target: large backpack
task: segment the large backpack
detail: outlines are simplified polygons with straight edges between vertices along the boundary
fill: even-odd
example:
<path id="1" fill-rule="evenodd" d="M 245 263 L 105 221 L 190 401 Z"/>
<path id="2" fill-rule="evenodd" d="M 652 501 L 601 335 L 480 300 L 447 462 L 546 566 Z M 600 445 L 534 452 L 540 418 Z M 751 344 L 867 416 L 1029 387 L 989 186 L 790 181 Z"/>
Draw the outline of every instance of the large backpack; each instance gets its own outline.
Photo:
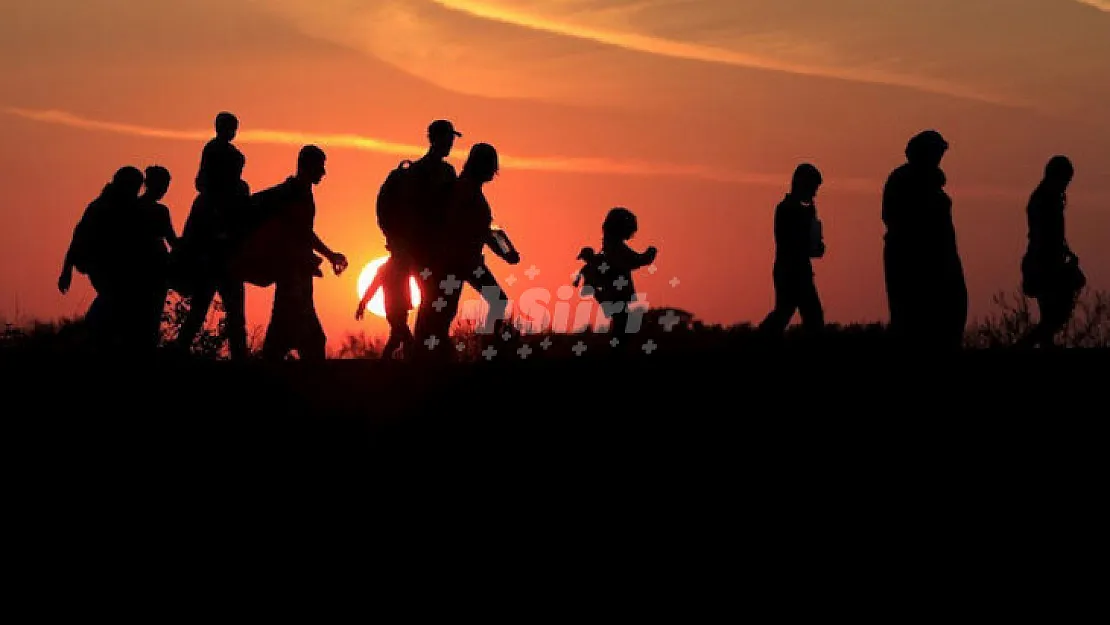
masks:
<path id="1" fill-rule="evenodd" d="M 387 238 L 404 228 L 406 220 L 411 217 L 410 213 L 414 196 L 414 175 L 412 169 L 413 162 L 409 160 L 404 160 L 387 175 L 379 190 L 376 202 L 376 213 L 378 225 Z"/>
<path id="2" fill-rule="evenodd" d="M 288 187 L 283 183 L 253 194 L 244 210 L 238 229 L 239 242 L 231 261 L 232 274 L 247 283 L 263 287 L 271 286 L 288 267 L 288 245 L 285 226 L 282 214 L 288 203 Z"/>

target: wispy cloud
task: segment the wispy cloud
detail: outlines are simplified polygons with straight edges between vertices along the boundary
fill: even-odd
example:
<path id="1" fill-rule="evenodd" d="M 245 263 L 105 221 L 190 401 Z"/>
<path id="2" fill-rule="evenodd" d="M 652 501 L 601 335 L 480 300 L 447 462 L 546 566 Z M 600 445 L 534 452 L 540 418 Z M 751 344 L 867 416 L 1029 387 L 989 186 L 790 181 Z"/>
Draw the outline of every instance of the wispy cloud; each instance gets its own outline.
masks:
<path id="1" fill-rule="evenodd" d="M 968 86 L 939 79 L 886 70 L 861 67 L 843 67 L 792 62 L 772 55 L 747 53 L 732 49 L 687 42 L 634 32 L 603 28 L 530 12 L 498 3 L 478 0 L 430 0 L 445 8 L 479 18 L 659 56 L 741 67 L 778 71 L 802 75 L 907 88 L 955 97 L 1008 106 L 1021 105 L 1012 99 Z M 1096 4 L 1102 4 L 1102 0 L 1090 0 Z"/>
<path id="2" fill-rule="evenodd" d="M 737 172 L 731 169 L 633 160 L 619 160 L 594 157 L 532 156 L 501 155 L 502 166 L 523 170 L 588 174 L 600 174 L 634 176 L 660 176 L 703 179 L 718 182 L 782 186 L 784 178 L 783 174 Z M 295 145 L 316 144 L 325 148 L 349 149 L 400 156 L 416 157 L 426 151 L 426 147 L 393 142 L 355 134 L 318 134 L 294 131 L 259 129 L 242 131 L 236 141 L 243 144 L 266 144 Z M 183 130 L 159 128 L 87 118 L 67 111 L 14 108 L 1 109 L 7 114 L 34 121 L 80 129 L 156 139 L 199 142 L 207 140 L 211 135 L 210 130 Z M 458 150 L 453 160 L 459 161 L 464 158 L 465 151 Z"/>
<path id="3" fill-rule="evenodd" d="M 1110 0 L 1076 0 L 1083 4 L 1089 5 L 1096 8 L 1106 12 L 1110 12 Z"/>

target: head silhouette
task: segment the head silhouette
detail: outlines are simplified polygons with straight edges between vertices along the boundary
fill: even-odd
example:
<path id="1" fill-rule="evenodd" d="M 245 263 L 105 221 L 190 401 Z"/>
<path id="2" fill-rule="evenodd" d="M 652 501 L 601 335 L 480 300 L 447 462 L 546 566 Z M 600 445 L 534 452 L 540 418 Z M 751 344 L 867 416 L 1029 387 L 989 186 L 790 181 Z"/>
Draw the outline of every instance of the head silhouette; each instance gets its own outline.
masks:
<path id="1" fill-rule="evenodd" d="M 137 198 L 144 182 L 143 174 L 138 168 L 131 166 L 123 166 L 115 173 L 111 182 L 108 186 L 111 193 L 115 198 L 126 200 L 132 200 Z"/>
<path id="2" fill-rule="evenodd" d="M 616 241 L 626 241 L 632 238 L 638 230 L 638 226 L 637 219 L 631 211 L 623 207 L 615 207 L 609 211 L 602 225 L 604 239 Z"/>
<path id="3" fill-rule="evenodd" d="M 492 145 L 485 143 L 477 143 L 471 147 L 467 160 L 464 165 L 461 176 L 484 183 L 492 180 L 499 171 L 499 163 L 497 151 Z"/>
<path id="4" fill-rule="evenodd" d="M 1050 159 L 1045 167 L 1044 178 L 1044 182 L 1052 187 L 1061 191 L 1065 190 L 1070 183 L 1074 175 L 1074 168 L 1070 159 L 1065 156 L 1057 155 Z"/>
<path id="5" fill-rule="evenodd" d="M 218 114 L 215 119 L 215 129 L 217 137 L 229 142 L 235 139 L 239 126 L 239 121 L 234 114 L 225 111 Z"/>
<path id="6" fill-rule="evenodd" d="M 322 180 L 326 173 L 325 164 L 326 160 L 326 156 L 322 149 L 314 145 L 306 145 L 300 151 L 298 156 L 296 177 L 313 185 L 319 184 Z"/>
<path id="7" fill-rule="evenodd" d="M 802 202 L 809 202 L 813 200 L 819 188 L 823 181 L 819 171 L 813 164 L 805 163 L 798 166 L 794 172 L 791 184 L 791 195 Z"/>
<path id="8" fill-rule="evenodd" d="M 146 191 L 144 196 L 156 202 L 164 198 L 169 188 L 171 180 L 170 172 L 164 167 L 157 165 L 146 167 L 145 174 L 145 181 Z"/>
<path id="9" fill-rule="evenodd" d="M 939 167 L 942 159 L 949 147 L 948 143 L 939 132 L 932 130 L 926 130 L 913 137 L 908 143 L 905 152 L 908 162 L 914 165 L 932 168 Z"/>
<path id="10" fill-rule="evenodd" d="M 450 155 L 456 138 L 463 136 L 454 127 L 451 121 L 441 119 L 432 122 L 427 129 L 427 134 L 430 146 L 430 153 L 435 156 L 441 158 L 445 158 Z"/>

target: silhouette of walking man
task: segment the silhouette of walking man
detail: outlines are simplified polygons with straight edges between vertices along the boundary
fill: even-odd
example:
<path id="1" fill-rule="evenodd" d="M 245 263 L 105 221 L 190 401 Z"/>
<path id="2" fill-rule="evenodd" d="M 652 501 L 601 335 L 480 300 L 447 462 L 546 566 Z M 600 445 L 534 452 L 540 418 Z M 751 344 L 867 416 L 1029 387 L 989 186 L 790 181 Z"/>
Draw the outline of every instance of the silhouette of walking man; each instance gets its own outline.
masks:
<path id="1" fill-rule="evenodd" d="M 1087 282 L 1079 266 L 1079 260 L 1067 243 L 1065 225 L 1066 191 L 1074 175 L 1074 167 L 1066 156 L 1054 156 L 1046 166 L 1043 179 L 1031 195 L 1027 208 L 1028 236 L 1028 247 L 1022 262 L 1023 288 L 1025 294 L 1036 299 L 1040 314 L 1039 322 L 1019 343 L 1025 347 L 1054 347 L 1056 335 L 1067 325 L 1074 311 L 1078 294 Z"/>
<path id="2" fill-rule="evenodd" d="M 449 120 L 440 119 L 432 122 L 427 129 L 429 148 L 426 154 L 412 164 L 411 173 L 414 192 L 411 196 L 413 217 L 412 239 L 410 245 L 413 262 L 423 275 L 420 281 L 421 293 L 413 334 L 420 345 L 435 333 L 434 327 L 440 316 L 434 305 L 438 297 L 438 285 L 447 277 L 446 258 L 442 248 L 447 243 L 446 222 L 446 210 L 458 175 L 454 167 L 444 160 L 451 154 L 456 138 L 463 137 Z"/>
<path id="3" fill-rule="evenodd" d="M 313 187 L 321 182 L 325 175 L 326 155 L 318 146 L 308 145 L 302 148 L 298 156 L 296 173 L 278 185 L 262 192 L 273 196 L 276 213 L 272 217 L 281 229 L 284 248 L 279 254 L 281 267 L 278 269 L 271 318 L 263 347 L 263 357 L 268 360 L 283 360 L 291 350 L 296 350 L 300 359 L 307 361 L 323 361 L 326 357 L 326 336 L 314 306 L 313 295 L 313 278 L 322 275 L 318 253 L 328 260 L 337 277 L 348 267 L 346 256 L 329 249 L 314 232 L 315 206 Z"/>
<path id="4" fill-rule="evenodd" d="M 219 293 L 226 315 L 225 323 L 231 358 L 238 360 L 248 357 L 245 310 L 245 284 L 233 275 L 229 266 L 240 236 L 241 223 L 249 201 L 249 187 L 242 177 L 246 159 L 232 142 L 238 131 L 238 119 L 230 113 L 222 112 L 215 119 L 216 136 L 204 146 L 195 182 L 198 193 L 184 227 L 180 243 L 174 254 L 177 258 L 175 289 L 190 298 L 189 310 L 179 330 L 176 344 L 179 349 L 188 350 L 203 324 L 215 295 Z"/>
<path id="5" fill-rule="evenodd" d="M 773 273 L 775 292 L 775 306 L 761 324 L 760 329 L 779 336 L 785 331 L 796 311 L 800 314 L 804 329 L 811 334 L 818 334 L 824 327 L 824 313 L 815 283 L 811 259 L 823 257 L 825 250 L 814 200 L 822 181 L 820 171 L 811 164 L 801 164 L 794 172 L 790 191 L 776 207 L 774 218 L 774 234 L 776 249 Z"/>
<path id="6" fill-rule="evenodd" d="M 968 312 L 968 294 L 958 247 L 952 213 L 952 200 L 944 190 L 947 178 L 939 165 L 950 145 L 937 131 L 929 130 L 916 135 L 908 143 L 905 151 L 907 162 L 890 173 L 883 192 L 882 219 L 886 227 L 884 246 L 884 269 L 892 335 L 905 346 L 960 349 L 965 332 Z"/>
<path id="7" fill-rule="evenodd" d="M 132 348 L 128 327 L 133 298 L 128 297 L 131 288 L 129 270 L 130 253 L 133 249 L 130 237 L 135 231 L 133 221 L 138 214 L 138 195 L 144 181 L 142 172 L 135 167 L 126 166 L 119 169 L 97 197 L 86 208 L 75 229 L 64 259 L 62 270 L 58 280 L 58 290 L 65 295 L 70 289 L 74 269 L 86 275 L 97 294 L 86 314 L 86 320 L 98 349 Z"/>

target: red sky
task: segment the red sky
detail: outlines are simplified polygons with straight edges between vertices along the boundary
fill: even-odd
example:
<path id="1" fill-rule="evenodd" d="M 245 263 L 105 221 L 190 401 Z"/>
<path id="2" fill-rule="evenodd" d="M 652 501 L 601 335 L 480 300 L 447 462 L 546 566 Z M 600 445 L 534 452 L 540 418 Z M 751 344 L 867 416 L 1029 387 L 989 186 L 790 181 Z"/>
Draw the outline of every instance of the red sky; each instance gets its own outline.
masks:
<path id="1" fill-rule="evenodd" d="M 1024 204 L 1049 156 L 1068 153 L 1078 167 L 1068 214 L 1069 237 L 1096 288 L 1110 288 L 1110 17 L 1106 2 L 1067 0 L 782 0 L 618 1 L 552 0 L 214 0 L 133 2 L 129 0 L 0 0 L 6 18 L 0 24 L 0 212 L 0 318 L 22 320 L 79 314 L 92 294 L 83 278 L 66 297 L 53 286 L 72 227 L 86 204 L 121 164 L 165 164 L 176 177 L 167 201 L 179 230 L 193 196 L 191 181 L 215 112 L 231 109 L 241 117 L 247 181 L 260 190 L 290 173 L 300 143 L 316 141 L 329 152 L 329 176 L 317 190 L 317 233 L 352 260 L 351 273 L 317 281 L 317 305 L 333 346 L 350 331 L 385 332 L 380 321 L 354 322 L 357 268 L 384 252 L 373 218 L 373 198 L 384 175 L 401 158 L 419 155 L 429 120 L 451 118 L 463 133 L 455 158 L 477 140 L 495 144 L 505 157 L 501 176 L 487 189 L 496 216 L 525 256 L 519 268 L 489 261 L 497 276 L 520 278 L 508 292 L 518 298 L 530 287 L 554 289 L 568 281 L 580 246 L 599 243 L 601 219 L 611 206 L 629 206 L 641 219 L 634 247 L 658 246 L 658 273 L 636 277 L 650 304 L 680 306 L 713 323 L 757 322 L 771 306 L 772 212 L 798 162 L 814 161 L 828 181 L 817 199 L 830 251 L 815 269 L 829 320 L 839 322 L 885 320 L 879 199 L 885 174 L 901 163 L 905 140 L 924 128 L 938 128 L 953 146 L 945 162 L 975 315 L 988 314 L 993 293 L 1016 288 L 1025 235 Z M 250 324 L 267 322 L 270 293 L 256 288 L 248 292 Z M 523 276 L 531 264 L 541 271 L 534 281 Z"/>

